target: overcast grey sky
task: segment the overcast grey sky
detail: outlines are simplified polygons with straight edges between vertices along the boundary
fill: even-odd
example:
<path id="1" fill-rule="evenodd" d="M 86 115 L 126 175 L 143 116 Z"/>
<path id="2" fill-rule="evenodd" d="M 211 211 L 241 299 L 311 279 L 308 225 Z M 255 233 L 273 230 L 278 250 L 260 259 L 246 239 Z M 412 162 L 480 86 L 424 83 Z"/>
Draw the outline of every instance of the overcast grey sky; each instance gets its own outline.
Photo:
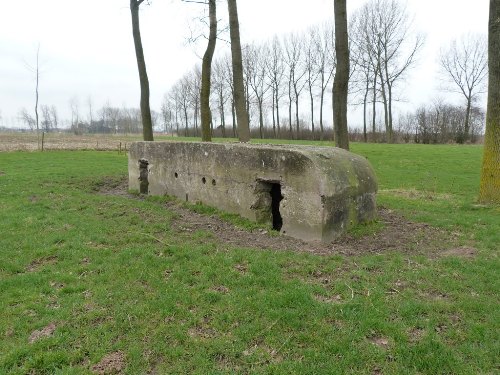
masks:
<path id="1" fill-rule="evenodd" d="M 34 76 L 25 65 L 35 65 L 36 44 L 40 43 L 41 76 L 40 87 L 40 103 L 58 107 L 60 117 L 69 117 L 69 101 L 75 97 L 83 111 L 90 96 L 96 109 L 107 102 L 115 106 L 138 106 L 140 92 L 131 29 L 130 13 L 127 0 L 1 0 L 0 29 L 0 127 L 14 124 L 17 114 L 23 106 L 31 110 L 34 105 Z M 195 17 L 201 15 L 201 5 L 183 3 L 179 0 L 153 0 L 151 6 L 141 6 L 141 29 L 151 87 L 151 106 L 159 111 L 163 95 L 172 84 L 199 61 L 203 46 L 193 46 L 186 42 L 190 28 L 196 27 Z M 415 28 L 426 34 L 426 44 L 420 55 L 419 62 L 409 78 L 405 96 L 411 106 L 415 107 L 440 95 L 446 95 L 437 90 L 439 86 L 437 60 L 440 48 L 461 35 L 470 32 L 487 34 L 488 0 L 406 0 L 409 12 L 415 16 Z M 263 41 L 275 35 L 305 29 L 309 26 L 333 18 L 333 0 L 238 0 L 242 42 Z M 360 7 L 365 0 L 347 0 L 349 14 Z M 219 14 L 226 11 L 224 0 L 219 6 Z M 227 49 L 227 45 L 219 43 L 218 50 Z"/>

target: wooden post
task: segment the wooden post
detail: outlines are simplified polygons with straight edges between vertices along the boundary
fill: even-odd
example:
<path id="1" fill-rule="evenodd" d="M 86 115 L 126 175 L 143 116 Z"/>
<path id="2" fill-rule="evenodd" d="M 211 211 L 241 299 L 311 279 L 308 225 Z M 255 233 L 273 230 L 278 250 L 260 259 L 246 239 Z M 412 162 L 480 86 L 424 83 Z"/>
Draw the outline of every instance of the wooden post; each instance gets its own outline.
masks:
<path id="1" fill-rule="evenodd" d="M 44 150 L 44 134 L 46 133 L 42 132 L 41 148 L 42 153 Z"/>

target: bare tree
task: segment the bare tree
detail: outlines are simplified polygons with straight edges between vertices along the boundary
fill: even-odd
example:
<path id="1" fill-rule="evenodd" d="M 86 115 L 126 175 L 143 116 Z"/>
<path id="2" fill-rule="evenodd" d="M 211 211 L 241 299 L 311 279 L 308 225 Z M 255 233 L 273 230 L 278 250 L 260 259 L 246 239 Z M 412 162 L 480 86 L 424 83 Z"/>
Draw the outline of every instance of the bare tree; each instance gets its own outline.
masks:
<path id="1" fill-rule="evenodd" d="M 243 75 L 244 80 L 243 81 L 244 85 L 245 101 L 245 105 L 246 111 L 248 115 L 249 128 L 251 128 L 252 116 L 251 108 L 251 104 L 254 100 L 253 93 L 251 90 L 250 82 L 251 76 L 251 61 L 250 63 L 251 55 L 250 57 L 251 51 L 251 45 L 243 45 L 242 48 Z"/>
<path id="2" fill-rule="evenodd" d="M 230 90 L 231 104 L 232 127 L 233 129 L 233 137 L 236 137 L 237 135 L 236 116 L 235 99 L 234 83 L 232 65 L 232 60 L 229 55 L 226 55 L 223 60 L 224 71 L 225 71 L 226 82 Z"/>
<path id="3" fill-rule="evenodd" d="M 320 139 L 323 140 L 324 129 L 323 116 L 324 99 L 326 91 L 335 70 L 335 61 L 334 54 L 329 53 L 334 47 L 334 29 L 332 23 L 326 23 L 320 28 L 315 40 L 316 52 L 318 59 L 318 66 L 319 72 L 318 87 L 320 91 L 320 116 L 319 120 L 320 130 Z"/>
<path id="4" fill-rule="evenodd" d="M 270 54 L 268 59 L 266 59 L 267 69 L 266 69 L 272 89 L 272 106 L 273 128 L 273 132 L 275 137 L 280 135 L 280 121 L 279 102 L 282 97 L 281 86 L 283 81 L 284 73 L 283 50 L 280 40 L 275 35 L 268 49 Z M 277 133 L 276 130 L 276 125 L 277 127 Z"/>
<path id="5" fill-rule="evenodd" d="M 139 16 L 139 7 L 145 0 L 130 0 L 130 6 L 132 21 L 133 36 L 137 62 L 140 80 L 141 96 L 140 104 L 143 130 L 143 139 L 146 141 L 153 141 L 153 129 L 149 99 L 150 96 L 149 83 L 143 49 L 140 31 Z"/>
<path id="6" fill-rule="evenodd" d="M 184 136 L 189 136 L 189 130 L 188 112 L 190 105 L 190 95 L 191 87 L 189 75 L 185 75 L 180 81 L 178 94 L 180 98 L 180 106 L 184 119 L 184 123 L 185 129 Z"/>
<path id="7" fill-rule="evenodd" d="M 411 23 L 403 5 L 395 0 L 387 0 L 382 2 L 383 7 L 378 15 L 383 15 L 382 22 L 383 27 L 378 36 L 379 41 L 382 47 L 382 64 L 380 72 L 381 83 L 387 86 L 387 128 L 389 142 L 393 143 L 393 123 L 392 106 L 394 94 L 394 87 L 399 80 L 403 78 L 408 69 L 414 66 L 416 56 L 423 45 L 424 40 L 422 35 L 416 34 L 413 40 L 409 40 L 411 32 Z M 408 51 L 404 56 L 403 51 Z M 385 96 L 385 90 L 383 90 L 383 96 Z M 406 46 L 409 41 L 410 45 Z"/>
<path id="8" fill-rule="evenodd" d="M 448 48 L 441 51 L 440 62 L 442 73 L 446 80 L 451 83 L 454 91 L 458 91 L 466 100 L 466 110 L 464 132 L 464 139 L 468 141 L 470 130 L 470 116 L 472 104 L 476 101 L 479 95 L 484 92 L 485 85 L 484 85 L 488 71 L 487 62 L 487 42 L 485 36 L 468 34 L 457 41 L 455 39 Z"/>
<path id="9" fill-rule="evenodd" d="M 120 131 L 124 132 L 126 130 L 124 129 L 120 129 L 119 124 L 120 126 L 121 113 L 120 108 L 114 107 L 110 105 L 109 104 L 107 108 L 108 114 L 108 119 L 109 125 L 113 131 L 113 133 L 117 134 Z"/>
<path id="10" fill-rule="evenodd" d="M 94 120 L 93 115 L 93 105 L 91 96 L 88 96 L 87 98 L 88 114 L 88 119 L 89 125 L 91 128 Z"/>
<path id="11" fill-rule="evenodd" d="M 195 65 L 194 70 L 187 75 L 189 92 L 188 90 L 189 102 L 191 105 L 193 113 L 193 122 L 195 134 L 193 135 L 197 136 L 199 135 L 198 126 L 199 123 L 198 120 L 200 116 L 200 104 L 201 82 L 201 69 L 199 65 Z"/>
<path id="12" fill-rule="evenodd" d="M 316 27 L 311 27 L 308 31 L 307 37 L 305 40 L 305 46 L 304 63 L 306 74 L 306 80 L 309 94 L 310 104 L 311 128 L 314 137 L 315 128 L 314 117 L 314 92 L 315 84 L 321 72 L 319 56 L 317 46 L 317 40 L 319 37 L 319 29 Z"/>
<path id="13" fill-rule="evenodd" d="M 346 0 L 334 0 L 335 31 L 335 48 L 337 65 L 333 88 L 333 97 L 332 101 L 334 117 L 333 115 L 334 129 L 336 146 L 344 149 L 349 150 L 349 144 L 347 120 L 347 102 L 349 75 L 349 50 L 347 26 Z"/>
<path id="14" fill-rule="evenodd" d="M 500 2 L 497 0 L 490 0 L 489 17 L 488 46 L 488 70 L 489 74 L 488 83 L 488 94 L 487 107 L 486 128 L 483 158 L 479 196 L 479 200 L 484 203 L 500 203 Z"/>
<path id="15" fill-rule="evenodd" d="M 367 108 L 370 92 L 373 92 L 373 112 L 374 116 L 372 125 L 374 134 L 376 91 L 376 81 L 378 72 L 375 69 L 371 56 L 372 51 L 367 37 L 368 33 L 366 29 L 367 25 L 367 11 L 366 8 L 355 13 L 352 18 L 350 24 L 351 56 L 351 64 L 356 66 L 355 73 L 351 86 L 356 86 L 355 95 L 362 95 L 363 115 L 363 138 L 364 142 L 368 142 L 367 131 Z"/>
<path id="16" fill-rule="evenodd" d="M 172 132 L 172 128 L 174 121 L 175 104 L 174 103 L 169 95 L 165 94 L 161 105 L 161 116 L 163 124 L 163 129 L 164 133 L 169 133 L 169 129 L 171 134 Z"/>
<path id="17" fill-rule="evenodd" d="M 182 105 L 181 90 L 181 83 L 179 80 L 170 90 L 168 94 L 168 100 L 173 102 L 174 115 L 175 119 L 174 121 L 177 135 L 178 137 L 180 134 L 180 118 L 182 118 L 182 108 L 181 103 Z"/>
<path id="18" fill-rule="evenodd" d="M 201 117 L 202 137 L 202 141 L 210 142 L 212 137 L 210 125 L 212 121 L 210 106 L 211 73 L 212 61 L 215 49 L 217 36 L 217 34 L 216 0 L 208 0 L 210 29 L 207 48 L 203 57 L 201 77 L 201 90 L 200 97 Z"/>
<path id="19" fill-rule="evenodd" d="M 389 142 L 393 142 L 393 105 L 395 88 L 399 82 L 404 80 L 406 74 L 415 63 L 415 59 L 423 44 L 424 39 L 420 34 L 413 35 L 412 24 L 405 7 L 396 0 L 371 0 L 362 7 L 355 15 L 353 20 L 356 24 L 353 28 L 353 48 L 356 52 L 357 61 L 356 68 L 360 70 L 362 77 L 359 81 L 364 83 L 364 99 L 365 117 L 368 94 L 368 90 L 372 89 L 372 131 L 375 135 L 376 106 L 377 96 L 380 95 L 384 111 L 384 122 Z M 368 79 L 372 78 L 371 89 Z"/>
<path id="20" fill-rule="evenodd" d="M 30 114 L 26 108 L 23 108 L 19 111 L 18 115 L 18 119 L 24 123 L 31 130 L 37 129 L 36 128 L 36 119 Z"/>
<path id="21" fill-rule="evenodd" d="M 41 126 L 42 124 L 42 131 L 47 132 L 49 132 L 56 127 L 54 125 L 53 123 L 52 116 L 51 107 L 47 105 L 41 105 L 42 119 Z"/>
<path id="22" fill-rule="evenodd" d="M 285 61 L 287 68 L 288 91 L 289 103 L 289 126 L 290 134 L 292 134 L 292 105 L 295 104 L 295 122 L 297 134 L 297 138 L 299 135 L 299 115 L 298 111 L 299 105 L 299 96 L 307 82 L 303 79 L 306 73 L 306 69 L 301 64 L 303 51 L 302 48 L 303 41 L 298 34 L 290 34 L 284 39 Z"/>
<path id="23" fill-rule="evenodd" d="M 248 60 L 248 65 L 249 69 L 248 73 L 249 79 L 249 84 L 253 91 L 257 104 L 259 115 L 259 125 L 260 139 L 264 138 L 263 129 L 264 129 L 263 106 L 265 96 L 270 87 L 266 81 L 266 57 L 269 51 L 267 50 L 265 46 L 260 47 L 256 46 L 249 47 Z"/>
<path id="24" fill-rule="evenodd" d="M 76 134 L 80 134 L 82 133 L 82 129 L 80 129 L 80 120 L 79 103 L 78 98 L 75 96 L 70 99 L 69 103 L 71 114 L 71 127 L 72 131 Z"/>
<path id="25" fill-rule="evenodd" d="M 241 47 L 238 16 L 236 0 L 227 0 L 228 6 L 232 60 L 232 66 L 234 90 L 234 98 L 238 127 L 238 137 L 241 142 L 247 142 L 250 140 L 249 117 L 245 107 L 245 97 L 243 75 L 243 68 Z"/>
<path id="26" fill-rule="evenodd" d="M 35 78 L 35 103 L 34 110 L 35 114 L 34 121 L 35 119 L 34 125 L 35 130 L 36 128 L 37 138 L 37 147 L 39 150 L 41 146 L 40 142 L 39 127 L 39 114 L 38 110 L 39 102 L 39 94 L 40 72 L 40 45 L 38 43 L 36 53 L 35 66 L 32 66 L 26 63 L 25 64 L 28 70 L 34 74 Z"/>
<path id="27" fill-rule="evenodd" d="M 216 101 L 221 123 L 222 136 L 226 137 L 225 126 L 226 128 L 225 115 L 225 106 L 228 100 L 227 96 L 226 79 L 225 77 L 226 73 L 225 66 L 223 60 L 220 59 L 215 61 L 213 72 L 213 88 L 216 95 Z"/>
<path id="28" fill-rule="evenodd" d="M 40 146 L 39 127 L 39 116 L 38 112 L 39 92 L 39 79 L 40 75 L 39 64 L 39 55 L 40 45 L 38 45 L 36 57 L 36 67 L 35 72 L 36 70 L 36 94 L 35 109 L 36 127 L 37 131 L 38 147 L 40 150 Z"/>

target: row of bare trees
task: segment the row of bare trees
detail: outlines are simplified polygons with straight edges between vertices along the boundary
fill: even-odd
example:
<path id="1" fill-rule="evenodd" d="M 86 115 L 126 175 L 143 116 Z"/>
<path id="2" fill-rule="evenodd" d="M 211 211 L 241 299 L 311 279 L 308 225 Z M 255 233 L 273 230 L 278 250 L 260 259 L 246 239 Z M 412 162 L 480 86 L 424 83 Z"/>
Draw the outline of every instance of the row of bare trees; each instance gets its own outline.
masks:
<path id="1" fill-rule="evenodd" d="M 271 117 L 273 133 L 276 137 L 300 132 L 300 128 L 303 123 L 300 118 L 300 103 L 306 93 L 309 100 L 310 115 L 309 119 L 313 133 L 319 129 L 322 135 L 326 124 L 324 117 L 325 101 L 334 70 L 335 64 L 332 36 L 333 32 L 331 23 L 308 29 L 306 34 L 289 34 L 282 38 L 275 37 L 266 43 L 246 45 L 242 48 L 245 102 L 245 107 L 250 117 L 249 121 L 257 126 L 262 137 L 268 120 L 267 115 Z M 162 107 L 162 114 L 171 114 L 169 118 L 171 128 L 182 128 L 187 135 L 191 129 L 198 134 L 199 94 L 201 83 L 201 71 L 197 65 L 193 70 L 185 74 L 165 95 Z M 237 132 L 231 60 L 230 54 L 214 59 L 211 79 L 212 87 L 210 100 L 212 111 L 212 126 L 220 127 L 225 137 L 227 129 L 234 137 Z M 316 109 L 319 113 L 319 122 L 315 119 Z"/>
<path id="2" fill-rule="evenodd" d="M 405 82 L 406 75 L 415 64 L 417 55 L 423 45 L 424 39 L 422 35 L 414 32 L 412 28 L 412 23 L 404 4 L 394 0 L 373 0 L 368 2 L 354 14 L 351 23 L 351 33 L 350 37 L 352 54 L 353 72 L 352 78 L 356 92 L 354 93 L 363 105 L 363 132 L 364 140 L 367 141 L 367 129 L 368 125 L 367 108 L 371 103 L 371 118 L 372 133 L 375 133 L 377 105 L 380 102 L 383 110 L 385 130 L 389 142 L 394 142 L 393 127 L 393 115 L 394 103 L 398 98 L 398 91 Z"/>
<path id="3" fill-rule="evenodd" d="M 307 122 L 313 135 L 319 130 L 319 138 L 323 137 L 325 126 L 324 110 L 326 96 L 330 92 L 336 68 L 334 27 L 331 23 L 309 28 L 304 34 L 293 33 L 280 38 L 276 37 L 263 44 L 251 44 L 243 47 L 243 59 L 246 106 L 251 122 L 259 127 L 259 132 L 262 137 L 266 126 L 266 112 L 272 119 L 273 136 L 280 137 L 287 136 L 300 137 L 301 123 Z M 412 30 L 412 24 L 405 7 L 396 0 L 371 0 L 351 17 L 349 30 L 350 68 L 350 88 L 351 104 L 362 104 L 365 113 L 363 126 L 365 141 L 367 136 L 368 121 L 367 117 L 368 105 L 372 106 L 372 131 L 374 132 L 378 107 L 383 107 L 385 127 L 389 140 L 393 142 L 393 103 L 399 98 L 398 90 L 402 88 L 407 72 L 414 66 L 416 57 L 423 44 L 423 37 Z M 176 115 L 177 122 L 181 121 L 186 134 L 191 127 L 197 132 L 199 104 L 199 68 L 195 67 L 175 84 L 166 95 L 163 106 Z M 226 120 L 231 114 L 233 134 L 235 131 L 235 114 L 231 97 L 234 93 L 230 60 L 228 56 L 215 59 L 213 72 L 211 105 L 217 114 L 217 127 L 221 127 L 224 135 L 227 124 Z M 308 102 L 309 112 L 307 120 L 300 118 L 301 103 L 305 96 Z"/>

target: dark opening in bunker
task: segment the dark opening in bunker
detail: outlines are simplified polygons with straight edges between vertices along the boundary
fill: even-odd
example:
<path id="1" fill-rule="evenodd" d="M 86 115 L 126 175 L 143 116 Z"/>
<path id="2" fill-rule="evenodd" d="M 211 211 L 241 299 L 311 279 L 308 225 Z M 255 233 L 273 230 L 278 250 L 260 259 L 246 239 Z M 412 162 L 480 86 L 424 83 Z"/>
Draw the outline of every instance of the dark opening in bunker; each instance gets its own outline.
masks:
<path id="1" fill-rule="evenodd" d="M 140 193 L 143 194 L 148 194 L 149 190 L 149 186 L 148 175 L 149 173 L 148 168 L 149 164 L 148 160 L 144 159 L 140 159 L 139 162 L 139 173 L 140 189 Z"/>
<path id="2" fill-rule="evenodd" d="M 281 230 L 283 224 L 283 220 L 279 209 L 280 203 L 283 198 L 281 191 L 281 185 L 278 183 L 271 183 L 270 196 L 271 194 L 271 203 L 272 221 L 273 229 L 279 231 Z"/>
<path id="3" fill-rule="evenodd" d="M 271 224 L 274 230 L 280 231 L 283 225 L 283 219 L 280 212 L 280 203 L 283 198 L 281 191 L 281 184 L 275 181 L 263 180 L 258 179 L 255 190 L 256 199 L 252 205 L 251 208 L 256 211 L 256 218 L 258 222 Z"/>

